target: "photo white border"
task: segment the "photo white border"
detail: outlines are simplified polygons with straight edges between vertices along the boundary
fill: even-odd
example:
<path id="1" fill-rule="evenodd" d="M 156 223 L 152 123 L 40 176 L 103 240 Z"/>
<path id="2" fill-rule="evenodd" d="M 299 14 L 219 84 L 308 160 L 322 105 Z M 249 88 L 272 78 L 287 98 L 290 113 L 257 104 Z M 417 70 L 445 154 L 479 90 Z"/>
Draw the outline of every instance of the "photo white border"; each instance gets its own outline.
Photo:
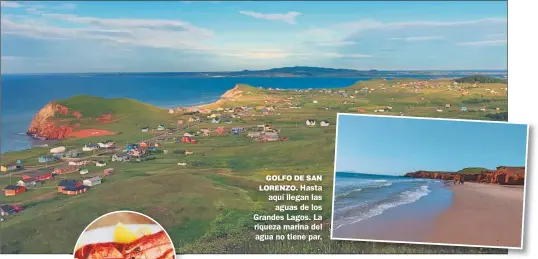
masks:
<path id="1" fill-rule="evenodd" d="M 524 250 L 525 217 L 526 193 L 528 181 L 527 173 L 528 169 L 529 139 L 530 124 L 516 123 L 504 121 L 495 121 L 475 120 L 463 119 L 441 118 L 418 117 L 408 116 L 379 115 L 348 113 L 337 113 L 337 120 L 335 139 L 335 146 L 333 182 L 333 192 L 331 218 L 331 227 L 330 240 L 337 240 L 354 241 L 388 243 L 409 244 L 427 245 L 446 246 L 467 247 L 488 248 L 505 249 Z M 522 226 L 520 241 L 520 247 L 500 246 L 470 245 L 466 244 L 438 243 L 432 242 L 421 242 L 403 241 L 387 240 L 343 238 L 334 237 L 334 206 L 335 198 L 337 165 L 338 149 L 338 135 L 340 124 L 339 122 L 340 116 L 367 117 L 386 118 L 410 120 L 419 120 L 442 121 L 464 122 L 490 124 L 503 124 L 527 126 L 525 158 L 525 180 L 523 190 L 523 197 Z"/>
<path id="2" fill-rule="evenodd" d="M 78 244 L 81 238 L 87 230 L 89 227 L 102 218 L 104 218 L 110 215 L 121 213 L 130 213 L 145 217 L 146 218 L 151 220 L 163 230 L 172 245 L 174 253 L 175 259 L 177 259 L 178 255 L 173 242 L 167 231 L 161 224 L 151 217 L 142 213 L 134 211 L 126 210 L 120 210 L 116 211 L 112 211 L 102 215 L 95 219 L 90 223 L 86 226 L 77 239 L 76 243 L 75 244 L 73 254 L 72 252 L 71 257 L 74 258 L 75 252 L 76 254 Z"/>

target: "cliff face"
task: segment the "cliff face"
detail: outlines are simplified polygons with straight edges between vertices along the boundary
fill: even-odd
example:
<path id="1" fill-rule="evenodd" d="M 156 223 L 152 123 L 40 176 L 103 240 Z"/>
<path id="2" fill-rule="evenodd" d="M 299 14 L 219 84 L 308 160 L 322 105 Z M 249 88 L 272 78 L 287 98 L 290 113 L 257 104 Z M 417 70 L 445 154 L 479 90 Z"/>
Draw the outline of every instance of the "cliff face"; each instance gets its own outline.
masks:
<path id="1" fill-rule="evenodd" d="M 221 94 L 221 98 L 226 99 L 231 99 L 241 97 L 243 94 L 243 90 L 240 89 L 239 85 L 236 85 L 235 87 L 227 91 L 222 95 Z"/>
<path id="2" fill-rule="evenodd" d="M 488 171 L 484 170 L 479 173 L 471 174 L 463 174 L 443 172 L 420 171 L 407 173 L 404 177 L 419 178 L 435 179 L 446 180 L 459 180 L 462 176 L 464 181 L 485 183 L 507 185 L 524 185 L 525 171 L 525 167 L 515 167 L 499 166 L 496 170 L 492 171 Z"/>
<path id="3" fill-rule="evenodd" d="M 81 113 L 76 111 L 70 111 L 67 107 L 51 102 L 41 109 L 34 117 L 27 131 L 27 134 L 34 135 L 48 139 L 62 139 L 67 137 L 73 131 L 73 127 L 68 124 L 60 124 L 54 121 L 55 117 L 62 115 L 66 116 L 71 114 L 75 117 L 79 118 L 83 117 Z"/>

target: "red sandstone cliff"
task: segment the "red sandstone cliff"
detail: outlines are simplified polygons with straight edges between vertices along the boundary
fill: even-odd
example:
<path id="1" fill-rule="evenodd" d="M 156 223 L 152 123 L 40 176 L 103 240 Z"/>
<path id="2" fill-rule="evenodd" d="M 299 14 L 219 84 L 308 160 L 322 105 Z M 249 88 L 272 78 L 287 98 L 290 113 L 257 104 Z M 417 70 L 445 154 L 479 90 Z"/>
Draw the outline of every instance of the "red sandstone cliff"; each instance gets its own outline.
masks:
<path id="1" fill-rule="evenodd" d="M 506 185 L 523 185 L 525 176 L 525 167 L 517 167 L 499 166 L 496 170 L 490 171 L 484 170 L 479 173 L 469 174 L 462 174 L 446 172 L 440 172 L 422 171 L 412 172 L 405 174 L 405 177 L 418 178 L 439 179 L 444 180 L 458 180 L 463 176 L 464 181 L 486 183 Z"/>
<path id="2" fill-rule="evenodd" d="M 51 102 L 41 109 L 34 117 L 27 131 L 27 134 L 34 135 L 48 139 L 62 139 L 67 137 L 73 130 L 73 126 L 66 124 L 61 124 L 54 121 L 54 117 L 72 115 L 79 119 L 82 117 L 82 113 L 75 111 L 70 111 L 67 107 Z"/>

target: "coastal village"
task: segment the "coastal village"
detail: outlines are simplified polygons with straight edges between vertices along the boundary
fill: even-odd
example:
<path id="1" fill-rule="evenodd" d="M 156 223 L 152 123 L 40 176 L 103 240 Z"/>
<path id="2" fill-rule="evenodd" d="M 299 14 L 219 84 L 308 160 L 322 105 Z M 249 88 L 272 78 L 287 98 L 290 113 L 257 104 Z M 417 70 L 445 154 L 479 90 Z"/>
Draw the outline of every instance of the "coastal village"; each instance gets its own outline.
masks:
<path id="1" fill-rule="evenodd" d="M 7 228 L 14 230 L 21 227 L 13 218 L 20 217 L 29 220 L 35 212 L 53 211 L 51 205 L 86 211 L 83 203 L 105 199 L 116 202 L 103 204 L 89 213 L 113 209 L 136 196 L 145 202 L 139 205 L 141 209 L 158 210 L 171 209 L 188 189 L 198 202 L 185 204 L 186 211 L 196 211 L 195 207 L 200 206 L 209 211 L 201 218 L 210 224 L 216 215 L 212 207 L 215 199 L 225 203 L 230 209 L 249 210 L 253 203 L 250 194 L 253 185 L 262 182 L 265 174 L 283 172 L 303 172 L 322 173 L 328 180 L 332 174 L 337 112 L 407 116 L 502 120 L 507 110 L 507 84 L 458 83 L 452 80 L 435 80 L 419 81 L 406 79 L 402 80 L 376 80 L 358 83 L 350 87 L 341 89 L 286 89 L 238 85 L 221 96 L 217 102 L 201 106 L 151 109 L 138 102 L 124 100 L 127 111 L 112 111 L 107 106 L 112 100 L 94 97 L 99 114 L 90 118 L 82 106 L 76 106 L 76 97 L 62 103 L 51 103 L 46 108 L 49 115 L 51 109 L 55 117 L 44 117 L 38 112 L 28 132 L 45 139 L 58 139 L 51 144 L 12 154 L 5 154 L 2 163 L 0 179 L 4 193 L 0 199 L 2 220 Z M 150 202 L 138 195 L 137 191 L 126 186 L 140 186 L 140 191 L 172 197 L 161 201 L 158 209 Z M 330 182 L 326 181 L 323 188 L 326 195 L 332 195 Z M 326 199 L 325 205 L 330 208 L 330 199 Z M 71 121 L 59 126 L 58 121 Z M 182 217 L 179 211 L 174 217 Z"/>

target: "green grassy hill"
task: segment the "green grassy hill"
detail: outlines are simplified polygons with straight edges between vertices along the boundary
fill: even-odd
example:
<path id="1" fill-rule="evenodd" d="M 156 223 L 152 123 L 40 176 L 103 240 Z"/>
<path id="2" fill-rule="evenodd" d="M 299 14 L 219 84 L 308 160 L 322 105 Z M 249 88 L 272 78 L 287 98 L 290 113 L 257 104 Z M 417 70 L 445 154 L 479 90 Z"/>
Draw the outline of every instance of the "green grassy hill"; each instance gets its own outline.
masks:
<path id="1" fill-rule="evenodd" d="M 93 187 L 85 194 L 72 197 L 58 196 L 55 192 L 57 182 L 62 179 L 83 179 L 79 174 L 68 174 L 47 182 L 41 187 L 13 197 L 0 196 L 0 203 L 20 203 L 27 209 L 2 223 L 1 234 L 10 238 L 3 238 L 1 251 L 5 253 L 71 253 L 77 238 L 84 227 L 100 215 L 117 210 L 134 210 L 147 214 L 161 223 L 168 231 L 180 253 L 498 253 L 503 253 L 507 250 L 416 245 L 401 245 L 361 242 L 330 241 L 328 227 L 323 232 L 323 241 L 306 242 L 254 241 L 251 214 L 258 211 L 274 212 L 274 202 L 267 201 L 267 194 L 257 191 L 258 185 L 265 182 L 264 177 L 269 174 L 302 174 L 323 175 L 323 200 L 319 202 L 323 207 L 322 216 L 330 223 L 333 167 L 337 112 L 356 112 L 361 108 L 368 114 L 374 114 L 490 120 L 486 114 L 507 111 L 507 97 L 504 84 L 494 84 L 473 88 L 468 84 L 461 84 L 471 95 L 488 100 L 488 110 L 479 111 L 483 104 L 468 103 L 468 97 L 450 87 L 452 80 L 433 80 L 428 82 L 432 87 L 418 88 L 401 85 L 412 83 L 412 79 L 362 81 L 344 89 L 331 89 L 330 93 L 319 89 L 308 91 L 274 91 L 240 84 L 236 90 L 243 92 L 233 98 L 207 106 L 213 109 L 241 106 L 275 106 L 275 112 L 265 115 L 258 111 L 249 111 L 247 115 L 231 119 L 231 124 L 214 124 L 204 121 L 189 130 L 241 127 L 248 128 L 261 124 L 272 124 L 287 141 L 267 143 L 257 143 L 246 137 L 246 133 L 204 136 L 197 136 L 198 144 L 177 144 L 170 140 L 160 142 L 162 149 L 169 152 L 156 154 L 156 159 L 139 163 L 112 163 L 109 155 L 97 159 L 106 161 L 116 170 L 115 175 L 105 178 L 101 185 Z M 68 118 L 72 122 L 81 123 L 80 128 L 102 129 L 122 133 L 112 136 L 62 140 L 57 144 L 79 149 L 85 143 L 111 139 L 121 145 L 149 138 L 153 134 L 140 132 L 140 128 L 146 126 L 156 128 L 160 123 L 174 128 L 178 119 L 187 122 L 190 115 L 174 113 L 130 99 L 110 99 L 83 95 L 56 102 L 83 114 L 82 119 Z M 10 160 L 21 159 L 33 162 L 40 155 L 47 154 L 49 148 L 3 154 Z M 329 120 L 329 127 L 305 127 L 305 119 Z M 104 124 L 97 122 L 95 118 L 110 111 L 118 121 Z M 21 176 L 15 174 L 11 177 L 0 177 L 0 186 L 16 182 Z M 90 166 L 88 176 L 100 174 L 103 168 Z M 373 112 L 388 106 L 393 108 L 380 113 Z M 182 136 L 185 131 L 179 131 L 169 137 Z M 461 106 L 469 107 L 469 112 L 460 111 Z M 192 151 L 193 155 L 184 155 L 183 150 Z M 178 162 L 185 162 L 187 166 L 177 166 Z M 493 89 L 498 93 L 492 93 L 484 88 Z M 359 92 L 364 88 L 376 90 Z M 444 108 L 446 104 L 452 104 L 449 109 Z M 337 92 L 344 91 L 347 97 Z"/>

